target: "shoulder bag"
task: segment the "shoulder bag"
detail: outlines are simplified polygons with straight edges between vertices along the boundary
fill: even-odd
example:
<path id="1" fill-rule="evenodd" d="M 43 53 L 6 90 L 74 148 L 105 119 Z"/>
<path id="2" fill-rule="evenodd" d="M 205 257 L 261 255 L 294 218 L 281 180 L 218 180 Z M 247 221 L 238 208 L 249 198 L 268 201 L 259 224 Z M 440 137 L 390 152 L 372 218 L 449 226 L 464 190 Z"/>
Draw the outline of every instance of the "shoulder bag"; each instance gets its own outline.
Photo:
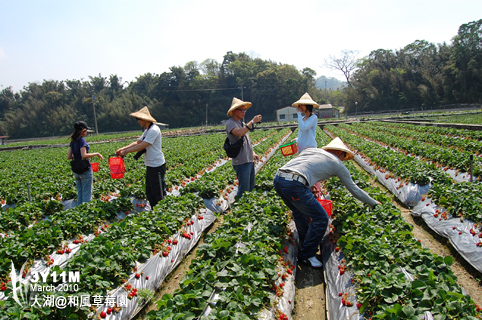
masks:
<path id="1" fill-rule="evenodd" d="M 233 158 L 237 157 L 240 152 L 240 151 L 243 146 L 245 137 L 244 138 L 244 134 L 243 137 L 235 142 L 236 143 L 231 144 L 229 139 L 230 138 L 226 137 L 223 148 L 224 148 L 228 157 Z"/>
<path id="2" fill-rule="evenodd" d="M 88 159 L 73 159 L 70 164 L 73 172 L 79 174 L 81 174 L 87 171 L 90 167 L 90 163 Z"/>
<path id="3" fill-rule="evenodd" d="M 80 158 L 81 159 L 75 159 L 75 158 L 70 162 L 71 168 L 74 173 L 81 174 L 85 172 L 91 167 L 90 162 L 88 159 L 84 159 Z M 73 150 L 73 144 L 72 142 L 71 147 Z"/>

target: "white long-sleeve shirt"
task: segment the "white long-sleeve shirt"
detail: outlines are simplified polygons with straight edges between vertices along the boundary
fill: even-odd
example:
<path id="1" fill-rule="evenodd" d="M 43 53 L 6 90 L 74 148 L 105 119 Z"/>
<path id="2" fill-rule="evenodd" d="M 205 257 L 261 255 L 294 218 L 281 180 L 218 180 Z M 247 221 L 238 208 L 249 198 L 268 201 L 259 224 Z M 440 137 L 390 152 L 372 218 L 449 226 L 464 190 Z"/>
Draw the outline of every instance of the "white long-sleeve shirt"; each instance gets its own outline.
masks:
<path id="1" fill-rule="evenodd" d="M 373 207 L 377 204 L 377 201 L 372 198 L 355 184 L 351 176 L 349 171 L 338 157 L 331 153 L 319 148 L 309 148 L 285 164 L 280 170 L 299 174 L 307 180 L 310 187 L 312 187 L 317 182 L 326 180 L 334 176 L 338 177 L 342 183 L 354 197 L 364 202 Z"/>
<path id="2" fill-rule="evenodd" d="M 298 112 L 298 137 L 297 141 L 298 149 L 298 153 L 301 153 L 304 149 L 309 148 L 317 148 L 316 135 L 316 130 L 318 119 L 317 115 L 312 115 L 304 121 L 303 118 L 303 113 Z"/>

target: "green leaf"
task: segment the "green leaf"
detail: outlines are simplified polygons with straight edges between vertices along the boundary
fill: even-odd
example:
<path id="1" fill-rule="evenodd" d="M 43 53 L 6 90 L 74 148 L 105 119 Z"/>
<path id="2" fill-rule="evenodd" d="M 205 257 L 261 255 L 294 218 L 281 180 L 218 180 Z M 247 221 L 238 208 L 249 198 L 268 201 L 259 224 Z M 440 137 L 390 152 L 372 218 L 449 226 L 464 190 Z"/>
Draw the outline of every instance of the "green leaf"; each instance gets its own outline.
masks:
<path id="1" fill-rule="evenodd" d="M 415 310 L 411 305 L 407 305 L 402 308 L 403 313 L 408 317 L 410 317 L 414 315 L 415 315 Z"/>

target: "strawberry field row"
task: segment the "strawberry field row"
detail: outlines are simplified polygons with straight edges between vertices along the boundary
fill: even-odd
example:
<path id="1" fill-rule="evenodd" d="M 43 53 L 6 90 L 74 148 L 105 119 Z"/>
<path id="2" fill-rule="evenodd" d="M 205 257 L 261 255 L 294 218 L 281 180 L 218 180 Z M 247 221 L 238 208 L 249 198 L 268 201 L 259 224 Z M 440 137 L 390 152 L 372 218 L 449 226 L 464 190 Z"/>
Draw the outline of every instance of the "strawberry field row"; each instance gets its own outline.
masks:
<path id="1" fill-rule="evenodd" d="M 47 149 L 25 150 L 2 152 L 2 164 L 0 168 L 0 183 L 4 186 L 0 191 L 0 201 L 9 204 L 23 203 L 29 200 L 28 193 L 30 187 L 30 198 L 35 201 L 55 199 L 60 200 L 74 199 L 77 193 L 69 164 L 66 158 L 67 148 L 53 148 Z M 167 181 L 168 187 L 179 184 L 183 179 L 194 176 L 210 165 L 226 155 L 222 147 L 225 137 L 221 134 L 211 134 L 213 135 L 170 138 L 163 139 L 163 151 L 165 155 L 170 180 Z M 91 152 L 100 152 L 106 159 L 100 162 L 99 171 L 94 174 L 93 198 L 98 198 L 120 192 L 123 197 L 131 196 L 139 198 L 146 198 L 143 190 L 145 165 L 141 157 L 137 162 L 130 156 L 125 157 L 126 172 L 123 179 L 111 179 L 107 161 L 109 156 L 114 154 L 119 147 L 123 146 L 128 142 L 112 142 L 91 145 Z M 262 138 L 264 131 L 253 132 L 254 140 L 256 140 L 258 134 Z M 194 144 L 197 148 L 185 148 Z M 92 162 L 96 161 L 95 157 Z"/>
<path id="2" fill-rule="evenodd" d="M 404 128 L 413 129 L 416 131 L 431 134 L 435 136 L 449 136 L 461 139 L 466 139 L 478 141 L 482 141 L 482 131 L 463 129 L 443 127 L 429 125 L 425 126 L 418 126 L 407 123 L 402 124 L 398 123 L 396 126 L 400 125 L 400 127 Z M 394 123 L 384 122 L 389 126 L 395 125 Z M 480 119 L 480 113 L 479 116 Z M 467 116 L 464 117 L 467 118 Z"/>
<path id="3" fill-rule="evenodd" d="M 330 180 L 326 185 L 334 202 L 334 219 L 330 228 L 330 233 L 324 242 L 324 256 L 327 267 L 325 279 L 329 287 L 327 295 L 328 302 L 332 307 L 331 319 L 346 319 L 355 315 L 361 319 L 427 319 L 427 312 L 436 319 L 481 319 L 480 309 L 457 283 L 457 279 L 450 269 L 452 257 L 442 257 L 432 254 L 426 249 L 412 236 L 412 227 L 404 221 L 399 211 L 379 189 L 370 187 L 366 176 L 359 174 L 353 166 L 349 166 L 351 173 L 370 195 L 382 203 L 372 210 L 352 197 L 341 185 L 337 179 Z"/>
<path id="4" fill-rule="evenodd" d="M 408 137 L 413 140 L 420 141 L 436 145 L 443 146 L 450 148 L 456 148 L 461 151 L 466 151 L 478 155 L 482 152 L 482 139 L 477 140 L 464 136 L 464 131 L 458 129 L 438 128 L 438 133 L 433 133 L 428 131 L 429 126 L 422 127 L 404 123 L 376 122 L 365 123 L 367 127 L 376 129 L 378 131 L 384 132 L 398 136 Z M 455 136 L 451 135 L 451 133 L 459 133 Z"/>
<path id="5" fill-rule="evenodd" d="M 103 225 L 108 221 L 114 221 L 117 216 L 118 212 L 125 212 L 134 209 L 129 199 L 118 199 L 111 202 L 105 202 L 100 200 L 96 200 L 69 210 L 55 212 L 49 216 L 49 220 L 42 220 L 35 223 L 30 227 L 22 225 L 15 229 L 10 229 L 9 233 L 0 236 L 0 280 L 5 281 L 11 269 L 11 262 L 20 267 L 26 261 L 30 261 L 30 266 L 35 259 L 43 259 L 47 263 L 52 262 L 49 255 L 56 250 L 61 250 L 68 239 L 78 239 L 79 235 L 84 235 L 98 232 L 99 226 Z"/>
<path id="6" fill-rule="evenodd" d="M 482 185 L 478 182 L 473 183 L 465 182 L 455 183 L 445 172 L 426 162 L 397 152 L 372 142 L 351 134 L 344 130 L 332 127 L 330 131 L 341 137 L 365 158 L 361 158 L 359 153 L 355 159 L 370 172 L 403 202 L 413 207 L 412 214 L 423 218 L 426 224 L 441 236 L 448 238 L 457 252 L 476 269 L 482 272 L 482 232 L 480 226 L 482 219 Z M 411 183 L 403 179 L 413 179 L 413 174 L 418 175 L 416 180 Z M 426 186 L 419 182 L 420 177 L 424 177 Z M 428 172 L 422 173 L 421 168 L 426 168 Z"/>
<path id="7" fill-rule="evenodd" d="M 332 126 L 326 129 L 343 138 L 357 151 L 367 158 L 368 163 L 372 164 L 375 170 L 379 170 L 386 173 L 387 178 L 401 179 L 397 187 L 401 188 L 409 182 L 422 186 L 426 185 L 430 185 L 429 189 L 444 190 L 445 197 L 443 203 L 438 204 L 445 207 L 450 215 L 457 217 L 461 214 L 464 217 L 477 223 L 482 222 L 482 212 L 477 204 L 482 205 L 482 184 L 478 183 L 461 183 L 464 187 L 466 193 L 463 198 L 455 199 L 451 202 L 447 199 L 453 191 L 455 189 L 459 188 L 459 184 L 454 183 L 451 177 L 446 174 L 444 170 L 437 168 L 434 164 L 425 162 L 416 158 L 395 151 L 382 146 L 375 142 L 368 141 L 364 139 L 351 134 L 344 130 Z M 422 199 L 422 194 L 412 202 L 418 203 Z"/>
<path id="8" fill-rule="evenodd" d="M 105 228 L 105 232 L 102 236 L 102 240 L 97 241 L 101 241 L 99 249 L 99 243 L 93 242 L 89 242 L 82 251 L 69 262 L 68 268 L 80 267 L 81 264 L 89 261 L 91 257 L 93 266 L 86 269 L 81 269 L 81 275 L 86 274 L 89 278 L 89 271 L 93 271 L 92 277 L 93 281 L 88 281 L 91 286 L 95 284 L 103 293 L 119 280 L 119 277 L 125 276 L 125 269 L 132 267 L 132 261 L 140 261 L 144 260 L 152 253 L 158 252 L 166 249 L 159 246 L 160 239 L 150 236 L 151 238 L 145 238 L 145 236 L 149 236 L 149 234 L 145 235 L 146 229 L 142 228 L 142 223 L 139 221 L 144 221 L 144 218 L 148 218 L 150 228 L 152 228 L 152 219 L 143 216 L 143 219 L 140 220 L 133 224 L 134 228 L 125 230 L 125 228 L 120 228 L 120 231 L 113 232 L 112 230 L 118 230 L 115 223 Z M 102 257 L 98 257 L 98 253 L 105 252 L 113 249 L 119 250 L 118 255 L 123 259 L 128 262 L 130 261 L 130 265 L 125 262 L 120 262 L 116 260 L 114 263 L 108 258 L 110 262 L 99 267 L 98 264 L 102 261 Z M 102 278 L 97 275 L 99 268 L 107 270 L 105 275 L 112 271 L 111 277 L 115 277 L 115 281 L 107 277 L 107 280 L 101 280 Z M 154 229 L 156 234 L 163 235 L 162 231 L 166 232 L 166 227 L 156 225 L 157 228 L 162 227 L 162 229 Z M 124 245 L 129 245 L 129 240 L 135 240 L 137 241 L 128 247 L 133 248 L 133 249 L 125 251 Z M 119 240 L 109 240 L 107 234 L 115 234 L 114 238 Z M 77 258 L 80 263 L 76 265 L 75 262 Z M 175 206 L 170 203 L 169 207 L 174 208 Z M 63 312 L 61 313 L 65 314 L 73 310 Z M 119 267 L 123 270 L 124 273 L 120 272 Z M 131 230 L 136 232 L 136 234 L 132 234 Z M 267 134 L 261 133 L 261 137 Z M 90 292 L 90 286 L 86 292 Z M 183 197 L 189 196 L 193 196 L 189 194 Z M 94 289 L 95 294 L 98 290 Z M 182 210 L 178 209 L 176 210 L 180 212 Z M 120 235 L 125 235 L 125 237 L 121 237 Z M 89 250 L 91 245 L 93 249 Z M 123 245 L 119 246 L 120 242 Z M 101 249 L 105 247 L 107 249 Z"/>
<path id="9" fill-rule="evenodd" d="M 188 275 L 181 281 L 180 288 L 173 296 L 165 295 L 157 303 L 158 311 L 152 311 L 148 314 L 147 319 L 195 318 L 204 317 L 211 319 L 258 319 L 261 312 L 268 312 L 271 319 L 275 314 L 277 319 L 284 319 L 285 313 L 292 310 L 292 300 L 286 301 L 291 307 L 283 313 L 277 303 L 284 294 L 284 286 L 289 281 L 293 282 L 294 256 L 289 260 L 283 258 L 281 253 L 288 253 L 287 241 L 290 237 L 291 231 L 288 227 L 289 217 L 285 214 L 286 209 L 281 200 L 272 189 L 272 183 L 276 169 L 288 160 L 277 152 L 263 167 L 258 173 L 256 180 L 256 190 L 245 194 L 233 204 L 231 214 L 225 216 L 223 224 L 213 233 L 208 235 L 203 244 L 196 253 L 196 259 L 192 261 Z M 270 191 L 263 192 L 269 184 L 271 185 Z"/>
<path id="10" fill-rule="evenodd" d="M 410 136 L 401 134 L 399 130 L 392 130 L 389 132 L 379 127 L 375 127 L 368 123 L 364 124 L 340 125 L 344 129 L 355 133 L 359 135 L 376 141 L 418 157 L 434 162 L 438 168 L 448 167 L 451 169 L 456 169 L 462 172 L 467 178 L 466 181 L 468 181 L 469 175 L 472 166 L 474 178 L 482 179 L 482 158 L 478 157 L 473 157 L 473 151 L 466 151 L 468 147 L 457 149 L 448 145 L 425 143 L 415 135 Z M 482 145 L 475 149 L 480 152 Z M 465 141 L 459 138 L 458 141 Z"/>
<path id="11" fill-rule="evenodd" d="M 4 243 L 1 250 L 0 279 L 5 279 L 10 267 L 10 261 L 14 261 L 16 265 L 21 261 L 43 258 L 47 264 L 51 262 L 50 253 L 60 250 L 66 241 L 80 237 L 86 239 L 89 233 L 93 234 L 102 225 L 109 221 L 114 221 L 118 212 L 132 211 L 133 207 L 130 201 L 118 201 L 122 206 L 115 206 L 96 199 L 90 203 L 64 211 L 63 206 L 55 200 L 50 201 L 38 201 L 30 203 L 21 204 L 15 207 L 9 208 L 0 215 L 0 233 L 0 237 Z M 193 163 L 193 168 L 199 164 L 210 163 L 214 160 L 212 152 L 208 150 L 205 157 L 198 157 Z M 106 177 L 105 181 L 115 181 L 119 186 L 128 179 L 114 180 Z M 142 182 L 144 168 L 140 167 L 132 171 L 138 171 Z M 99 189 L 101 183 L 95 183 L 94 190 Z M 212 142 L 217 140 L 203 138 L 207 141 Z M 48 215 L 49 219 L 39 221 Z M 71 176 L 65 179 L 73 180 Z M 177 144 L 171 144 L 174 148 Z M 179 153 L 179 149 L 174 149 Z M 113 146 L 105 145 L 111 148 Z M 107 201 L 108 197 L 103 199 Z"/>

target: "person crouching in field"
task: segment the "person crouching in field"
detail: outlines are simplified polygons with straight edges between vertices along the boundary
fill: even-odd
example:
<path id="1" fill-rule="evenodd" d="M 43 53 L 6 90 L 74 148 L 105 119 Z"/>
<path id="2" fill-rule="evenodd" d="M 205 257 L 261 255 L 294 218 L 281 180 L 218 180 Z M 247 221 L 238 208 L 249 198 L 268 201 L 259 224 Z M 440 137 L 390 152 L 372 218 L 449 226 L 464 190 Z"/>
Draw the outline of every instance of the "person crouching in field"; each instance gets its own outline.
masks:
<path id="1" fill-rule="evenodd" d="M 320 268 L 323 264 L 316 258 L 316 253 L 326 231 L 329 219 L 327 213 L 314 196 L 311 189 L 316 183 L 337 176 L 353 196 L 374 208 L 379 202 L 372 198 L 355 184 L 348 170 L 341 161 L 354 159 L 354 153 L 338 137 L 322 148 L 308 148 L 291 160 L 278 170 L 274 180 L 274 188 L 287 206 L 291 209 L 299 236 L 301 247 L 298 260 L 315 268 Z M 311 223 L 307 222 L 311 217 Z"/>

